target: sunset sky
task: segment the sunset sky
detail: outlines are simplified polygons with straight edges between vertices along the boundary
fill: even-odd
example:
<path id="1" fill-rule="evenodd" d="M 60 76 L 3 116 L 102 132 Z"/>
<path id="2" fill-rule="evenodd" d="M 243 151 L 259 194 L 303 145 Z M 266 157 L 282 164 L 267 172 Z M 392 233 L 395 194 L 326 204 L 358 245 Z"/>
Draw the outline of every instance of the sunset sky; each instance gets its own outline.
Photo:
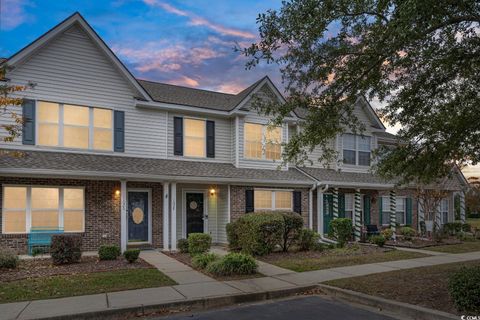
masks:
<path id="1" fill-rule="evenodd" d="M 277 66 L 264 64 L 252 70 L 245 70 L 246 59 L 233 49 L 236 45 L 242 47 L 247 46 L 258 39 L 256 20 L 257 15 L 269 9 L 279 9 L 281 0 L 236 0 L 197 0 L 193 1 L 179 0 L 125 0 L 99 1 L 75 0 L 69 1 L 47 0 L 38 1 L 28 0 L 0 0 L 0 57 L 9 57 L 73 13 L 78 10 L 137 78 L 230 93 L 236 93 L 267 74 L 281 90 L 282 86 Z M 473 175 L 480 176 L 480 167 L 474 167 L 465 171 L 468 176 Z M 390 132 L 395 132 L 395 128 L 389 128 Z M 372 105 L 377 105 L 373 100 Z"/>

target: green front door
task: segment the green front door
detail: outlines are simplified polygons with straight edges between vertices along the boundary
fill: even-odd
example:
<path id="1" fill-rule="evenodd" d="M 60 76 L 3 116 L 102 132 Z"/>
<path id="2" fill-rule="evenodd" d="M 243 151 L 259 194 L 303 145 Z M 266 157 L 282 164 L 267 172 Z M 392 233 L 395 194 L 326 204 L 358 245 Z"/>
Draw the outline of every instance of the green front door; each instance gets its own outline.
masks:
<path id="1" fill-rule="evenodd" d="M 330 221 L 333 220 L 333 195 L 329 194 L 324 194 L 323 197 L 323 230 L 324 234 L 328 234 L 329 231 Z"/>

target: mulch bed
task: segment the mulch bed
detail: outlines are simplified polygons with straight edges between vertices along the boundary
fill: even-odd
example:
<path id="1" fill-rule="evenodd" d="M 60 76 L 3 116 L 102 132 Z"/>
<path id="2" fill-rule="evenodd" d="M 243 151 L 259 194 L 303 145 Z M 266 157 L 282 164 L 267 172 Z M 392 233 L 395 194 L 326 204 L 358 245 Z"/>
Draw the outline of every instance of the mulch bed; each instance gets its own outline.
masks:
<path id="1" fill-rule="evenodd" d="M 439 246 L 455 244 L 460 244 L 463 242 L 455 238 L 452 238 L 444 239 L 440 242 L 434 241 L 429 239 L 419 238 L 415 238 L 410 241 L 403 240 L 400 236 L 396 242 L 390 240 L 386 242 L 386 245 L 396 246 L 399 247 L 414 248 L 418 249 L 436 246 Z"/>
<path id="2" fill-rule="evenodd" d="M 167 255 L 175 259 L 208 276 L 220 281 L 237 280 L 248 279 L 261 277 L 265 276 L 262 274 L 257 272 L 257 273 L 249 275 L 240 275 L 222 276 L 214 275 L 205 271 L 206 270 L 201 270 L 194 268 L 191 262 L 192 258 L 188 253 L 183 253 L 175 252 L 177 253 L 167 252 L 163 252 Z"/>
<path id="3" fill-rule="evenodd" d="M 134 263 L 128 263 L 125 259 L 121 258 L 109 261 L 101 261 L 96 257 L 82 257 L 79 263 L 64 265 L 53 265 L 52 260 L 48 259 L 21 260 L 17 269 L 0 269 L 0 282 L 5 282 L 30 278 L 44 277 L 60 275 L 64 275 L 85 274 L 99 272 L 120 270 L 129 269 L 143 269 L 154 268 L 149 264 L 140 258 Z"/>

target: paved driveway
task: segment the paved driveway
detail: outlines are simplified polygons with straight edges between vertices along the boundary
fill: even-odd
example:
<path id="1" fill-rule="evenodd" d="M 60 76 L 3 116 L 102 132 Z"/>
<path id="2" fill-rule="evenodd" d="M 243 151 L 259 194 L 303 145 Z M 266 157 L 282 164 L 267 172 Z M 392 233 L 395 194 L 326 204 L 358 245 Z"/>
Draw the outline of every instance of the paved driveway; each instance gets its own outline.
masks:
<path id="1" fill-rule="evenodd" d="M 222 320 L 226 319 L 231 320 L 293 320 L 340 320 L 368 320 L 395 319 L 386 316 L 361 309 L 339 302 L 333 301 L 317 296 L 309 296 L 279 301 L 225 308 L 218 310 L 213 310 L 196 313 L 188 313 L 180 315 L 158 318 L 156 319 L 175 319 Z"/>

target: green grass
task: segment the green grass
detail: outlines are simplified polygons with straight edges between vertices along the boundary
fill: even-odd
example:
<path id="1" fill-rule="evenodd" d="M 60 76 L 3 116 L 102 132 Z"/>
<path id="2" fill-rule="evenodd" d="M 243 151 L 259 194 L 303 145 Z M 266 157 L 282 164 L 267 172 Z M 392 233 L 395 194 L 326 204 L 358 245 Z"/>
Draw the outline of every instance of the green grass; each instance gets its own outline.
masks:
<path id="1" fill-rule="evenodd" d="M 465 253 L 469 252 L 480 251 L 480 241 L 467 241 L 460 244 L 445 245 L 423 248 L 426 250 L 438 252 L 453 253 Z"/>
<path id="2" fill-rule="evenodd" d="M 473 227 L 478 228 L 476 229 L 480 229 L 480 218 L 476 219 L 467 219 L 467 223 L 468 223 Z"/>
<path id="3" fill-rule="evenodd" d="M 27 279 L 9 282 L 0 283 L 0 303 L 28 300 L 44 299 L 64 297 L 83 295 L 117 291 L 143 288 L 164 286 L 177 284 L 174 281 L 156 269 L 130 269 L 107 272 L 101 272 L 85 274 L 67 275 Z"/>
<path id="4" fill-rule="evenodd" d="M 317 258 L 310 258 L 292 257 L 278 260 L 274 262 L 270 262 L 280 267 L 292 270 L 296 272 L 301 272 L 326 269 L 330 268 L 348 266 L 364 264 L 390 261 L 408 259 L 419 258 L 427 256 L 427 255 L 420 253 L 395 250 L 385 252 L 365 254 L 366 255 L 327 255 Z"/>

